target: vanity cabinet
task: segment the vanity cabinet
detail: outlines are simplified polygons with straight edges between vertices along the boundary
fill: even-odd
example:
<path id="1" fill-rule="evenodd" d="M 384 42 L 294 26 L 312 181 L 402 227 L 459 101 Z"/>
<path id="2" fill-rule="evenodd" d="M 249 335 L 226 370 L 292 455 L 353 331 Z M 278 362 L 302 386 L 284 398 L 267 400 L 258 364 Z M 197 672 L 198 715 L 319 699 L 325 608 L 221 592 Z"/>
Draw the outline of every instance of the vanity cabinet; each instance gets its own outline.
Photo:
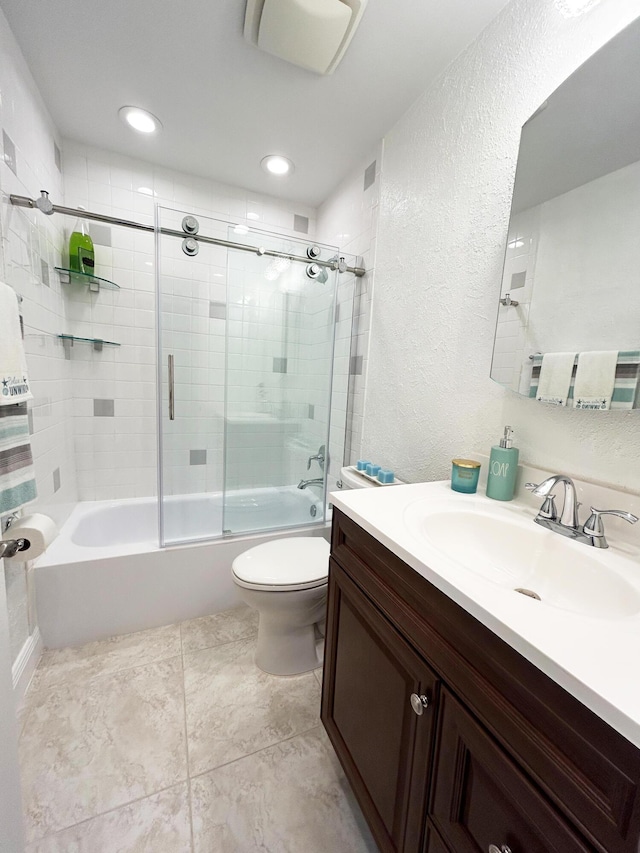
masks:
<path id="1" fill-rule="evenodd" d="M 404 853 L 584 853 L 637 853 L 640 830 L 640 751 L 572 696 L 340 511 L 334 508 L 322 708 L 322 720 L 381 851 Z"/>

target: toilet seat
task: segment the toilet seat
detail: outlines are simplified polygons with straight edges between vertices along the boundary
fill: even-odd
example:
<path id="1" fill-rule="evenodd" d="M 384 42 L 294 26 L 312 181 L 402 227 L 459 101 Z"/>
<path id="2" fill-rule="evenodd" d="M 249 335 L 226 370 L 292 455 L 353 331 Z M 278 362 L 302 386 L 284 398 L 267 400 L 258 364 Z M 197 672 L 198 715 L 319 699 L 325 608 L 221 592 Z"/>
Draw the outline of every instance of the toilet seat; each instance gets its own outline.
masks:
<path id="1" fill-rule="evenodd" d="M 290 537 L 261 544 L 244 552 L 233 561 L 232 568 L 235 582 L 244 588 L 272 591 L 291 591 L 309 589 L 326 585 L 328 576 L 329 543 L 321 537 Z"/>

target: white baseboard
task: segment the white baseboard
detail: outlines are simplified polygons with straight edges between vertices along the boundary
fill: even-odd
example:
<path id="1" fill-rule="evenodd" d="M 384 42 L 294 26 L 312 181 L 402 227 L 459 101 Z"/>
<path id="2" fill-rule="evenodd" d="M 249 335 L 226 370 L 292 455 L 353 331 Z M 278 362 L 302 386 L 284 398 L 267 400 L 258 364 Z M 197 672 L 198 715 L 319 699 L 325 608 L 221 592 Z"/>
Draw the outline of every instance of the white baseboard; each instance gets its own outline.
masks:
<path id="1" fill-rule="evenodd" d="M 12 675 L 16 706 L 21 707 L 28 687 L 43 650 L 43 643 L 38 626 L 25 642 L 12 667 Z"/>

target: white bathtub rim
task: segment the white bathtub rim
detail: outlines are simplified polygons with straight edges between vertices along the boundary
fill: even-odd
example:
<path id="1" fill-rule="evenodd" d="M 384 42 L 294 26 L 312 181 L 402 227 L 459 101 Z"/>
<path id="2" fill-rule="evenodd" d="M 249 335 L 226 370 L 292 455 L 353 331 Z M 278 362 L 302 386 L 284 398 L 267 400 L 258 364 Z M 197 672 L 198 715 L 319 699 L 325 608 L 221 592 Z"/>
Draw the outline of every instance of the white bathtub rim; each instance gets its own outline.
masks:
<path id="1" fill-rule="evenodd" d="M 83 501 L 76 504 L 62 528 L 58 537 L 49 547 L 46 552 L 34 561 L 34 566 L 39 569 L 71 563 L 107 560 L 112 558 L 161 551 L 171 551 L 223 542 L 258 539 L 265 536 L 281 534 L 285 536 L 295 532 L 307 531 L 311 532 L 330 528 L 330 510 L 328 520 L 266 529 L 262 529 L 234 534 L 223 534 L 169 543 L 161 547 L 157 531 L 155 538 L 132 543 L 116 543 L 106 546 L 93 546 L 81 545 L 71 541 L 71 532 L 83 517 L 101 510 L 139 504 L 150 501 L 157 502 L 155 495 L 141 498 L 130 498 L 118 500 Z"/>

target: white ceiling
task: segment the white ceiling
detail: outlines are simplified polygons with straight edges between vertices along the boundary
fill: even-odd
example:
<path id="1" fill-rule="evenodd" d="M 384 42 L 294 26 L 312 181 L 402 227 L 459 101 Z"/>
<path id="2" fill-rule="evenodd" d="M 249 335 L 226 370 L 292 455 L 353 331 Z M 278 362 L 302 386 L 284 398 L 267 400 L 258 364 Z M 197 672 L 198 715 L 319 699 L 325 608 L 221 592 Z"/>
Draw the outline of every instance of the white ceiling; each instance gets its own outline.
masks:
<path id="1" fill-rule="evenodd" d="M 332 76 L 321 77 L 258 50 L 243 40 L 244 0 L 58 0 L 0 0 L 6 15 L 57 126 L 64 137 L 253 190 L 315 205 L 323 201 L 350 169 L 382 137 L 422 91 L 507 3 L 503 0 L 371 0 L 347 54 Z M 159 117 L 165 128 L 156 138 L 142 138 L 126 128 L 117 117 L 118 108 L 126 104 L 144 107 Z M 268 153 L 282 153 L 295 162 L 296 174 L 282 181 L 263 174 L 259 162 Z"/>

